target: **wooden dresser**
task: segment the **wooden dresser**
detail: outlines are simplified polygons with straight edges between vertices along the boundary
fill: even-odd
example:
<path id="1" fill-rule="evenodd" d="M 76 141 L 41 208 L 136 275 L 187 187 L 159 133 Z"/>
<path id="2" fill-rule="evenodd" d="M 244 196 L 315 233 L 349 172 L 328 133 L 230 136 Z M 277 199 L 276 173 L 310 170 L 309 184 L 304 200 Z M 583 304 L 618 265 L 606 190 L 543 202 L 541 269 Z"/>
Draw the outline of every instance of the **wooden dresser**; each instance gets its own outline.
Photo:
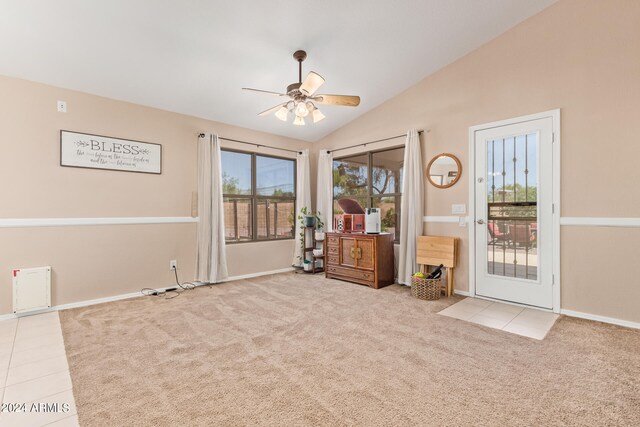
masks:
<path id="1" fill-rule="evenodd" d="M 369 286 L 377 289 L 394 283 L 394 258 L 393 237 L 390 233 L 373 234 L 351 233 L 340 233 L 332 232 L 326 233 L 324 250 L 325 258 L 325 269 L 326 277 L 344 280 Z"/>

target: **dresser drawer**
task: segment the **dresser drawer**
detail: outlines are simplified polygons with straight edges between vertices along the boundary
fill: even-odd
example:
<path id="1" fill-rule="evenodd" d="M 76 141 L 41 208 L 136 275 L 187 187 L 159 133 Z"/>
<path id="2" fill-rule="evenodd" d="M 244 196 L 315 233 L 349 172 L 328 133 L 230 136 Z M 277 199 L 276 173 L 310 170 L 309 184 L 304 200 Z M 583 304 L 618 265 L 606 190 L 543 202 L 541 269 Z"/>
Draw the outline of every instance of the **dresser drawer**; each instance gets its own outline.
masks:
<path id="1" fill-rule="evenodd" d="M 327 264 L 333 264 L 338 265 L 339 263 L 339 257 L 336 255 L 329 255 L 325 258 L 327 259 Z"/>
<path id="2" fill-rule="evenodd" d="M 331 235 L 327 237 L 327 245 L 332 246 L 339 246 L 339 237 L 337 236 L 331 236 Z"/>
<path id="3" fill-rule="evenodd" d="M 344 268 L 331 265 L 327 265 L 327 274 L 333 274 L 361 280 L 373 282 L 375 280 L 375 276 L 374 272 L 357 270 L 357 269 Z"/>
<path id="4" fill-rule="evenodd" d="M 327 253 L 329 256 L 333 255 L 337 257 L 339 253 L 339 247 L 337 246 L 327 246 Z"/>

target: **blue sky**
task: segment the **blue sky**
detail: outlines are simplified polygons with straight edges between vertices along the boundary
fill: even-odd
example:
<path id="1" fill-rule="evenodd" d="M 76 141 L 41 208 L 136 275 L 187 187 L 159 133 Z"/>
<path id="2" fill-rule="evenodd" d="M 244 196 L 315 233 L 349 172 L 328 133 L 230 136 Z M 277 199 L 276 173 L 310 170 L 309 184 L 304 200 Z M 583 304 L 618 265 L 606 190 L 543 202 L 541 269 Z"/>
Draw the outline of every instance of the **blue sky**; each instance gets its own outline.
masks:
<path id="1" fill-rule="evenodd" d="M 279 188 L 285 191 L 294 191 L 293 187 L 294 183 L 294 161 L 273 158 L 260 156 L 256 156 L 256 162 L 258 194 L 271 195 L 274 188 Z M 221 157 L 223 174 L 233 177 L 238 179 L 238 183 L 244 194 L 250 194 L 251 186 L 251 154 L 226 151 L 221 151 Z"/>

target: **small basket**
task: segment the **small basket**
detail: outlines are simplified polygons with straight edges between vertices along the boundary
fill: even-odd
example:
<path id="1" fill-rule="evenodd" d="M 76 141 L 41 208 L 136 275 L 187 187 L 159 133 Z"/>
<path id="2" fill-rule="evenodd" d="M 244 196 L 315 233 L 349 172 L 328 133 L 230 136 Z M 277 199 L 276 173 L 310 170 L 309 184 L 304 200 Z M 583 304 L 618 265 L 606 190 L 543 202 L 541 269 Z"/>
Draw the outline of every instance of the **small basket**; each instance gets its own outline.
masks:
<path id="1" fill-rule="evenodd" d="M 433 279 L 420 278 L 416 277 L 412 277 L 411 284 L 411 291 L 413 296 L 419 299 L 426 300 L 436 300 L 440 299 L 441 293 L 441 278 Z"/>

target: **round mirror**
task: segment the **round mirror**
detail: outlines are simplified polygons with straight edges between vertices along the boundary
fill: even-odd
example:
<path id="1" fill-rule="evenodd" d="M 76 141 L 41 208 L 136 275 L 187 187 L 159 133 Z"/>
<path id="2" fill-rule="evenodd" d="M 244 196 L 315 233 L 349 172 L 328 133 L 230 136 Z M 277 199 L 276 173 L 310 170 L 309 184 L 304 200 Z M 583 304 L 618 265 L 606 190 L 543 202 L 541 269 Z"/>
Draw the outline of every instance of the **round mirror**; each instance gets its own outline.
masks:
<path id="1" fill-rule="evenodd" d="M 454 185 L 460 178 L 462 167 L 458 158 L 451 154 L 445 152 L 434 157 L 429 163 L 427 167 L 427 176 L 430 183 L 438 188 L 448 188 Z"/>

